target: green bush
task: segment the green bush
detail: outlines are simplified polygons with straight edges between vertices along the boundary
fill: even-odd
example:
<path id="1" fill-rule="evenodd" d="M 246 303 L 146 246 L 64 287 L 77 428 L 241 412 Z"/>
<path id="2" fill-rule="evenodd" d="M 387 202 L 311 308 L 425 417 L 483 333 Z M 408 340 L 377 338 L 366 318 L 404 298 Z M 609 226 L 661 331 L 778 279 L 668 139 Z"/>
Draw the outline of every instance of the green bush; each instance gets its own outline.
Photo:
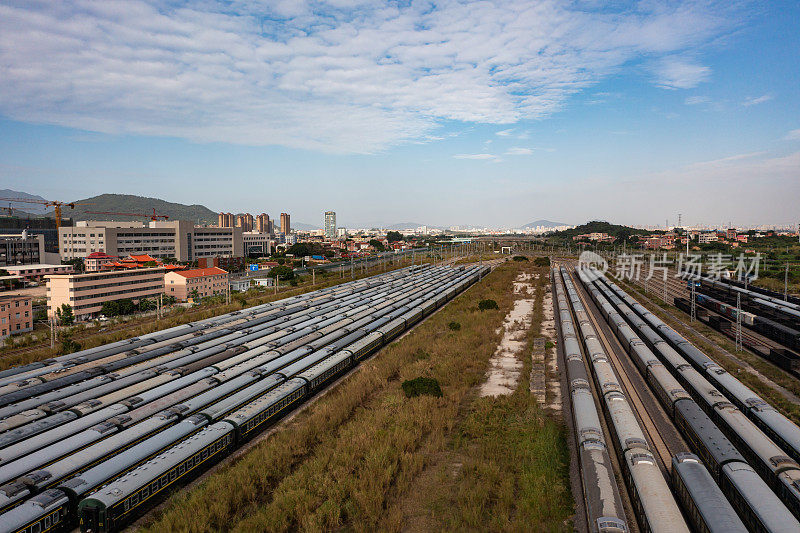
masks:
<path id="1" fill-rule="evenodd" d="M 484 310 L 499 309 L 499 307 L 496 301 L 492 299 L 486 299 L 480 301 L 478 305 L 479 311 L 483 312 Z"/>
<path id="2" fill-rule="evenodd" d="M 550 261 L 549 257 L 545 256 L 543 257 L 537 257 L 534 261 L 534 265 L 536 266 L 549 267 L 550 265 Z"/>
<path id="3" fill-rule="evenodd" d="M 402 384 L 402 388 L 407 398 L 423 395 L 431 395 L 437 397 L 442 397 L 442 391 L 437 380 L 433 378 L 419 377 L 414 379 L 405 381 Z"/>
<path id="4" fill-rule="evenodd" d="M 528 258 L 523 256 L 514 256 L 512 260 L 520 262 L 524 261 L 528 261 Z"/>
<path id="5" fill-rule="evenodd" d="M 458 322 L 453 321 L 448 324 L 448 326 L 450 330 L 457 331 L 461 329 L 461 324 Z"/>

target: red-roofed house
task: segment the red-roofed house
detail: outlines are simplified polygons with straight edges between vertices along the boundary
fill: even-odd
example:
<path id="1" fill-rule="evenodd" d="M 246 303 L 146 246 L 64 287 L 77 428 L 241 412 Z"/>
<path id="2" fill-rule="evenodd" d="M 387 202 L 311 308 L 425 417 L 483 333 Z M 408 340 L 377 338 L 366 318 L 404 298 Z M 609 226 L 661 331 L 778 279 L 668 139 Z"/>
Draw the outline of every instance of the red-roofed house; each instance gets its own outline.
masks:
<path id="1" fill-rule="evenodd" d="M 229 288 L 228 272 L 216 267 L 167 272 L 165 276 L 165 295 L 173 296 L 179 301 L 188 301 L 196 290 L 196 298 L 202 298 L 226 293 Z"/>
<path id="2" fill-rule="evenodd" d="M 109 255 L 103 252 L 94 252 L 85 257 L 85 268 L 86 272 L 96 272 L 102 270 L 105 266 L 114 262 L 118 258 L 115 256 Z"/>

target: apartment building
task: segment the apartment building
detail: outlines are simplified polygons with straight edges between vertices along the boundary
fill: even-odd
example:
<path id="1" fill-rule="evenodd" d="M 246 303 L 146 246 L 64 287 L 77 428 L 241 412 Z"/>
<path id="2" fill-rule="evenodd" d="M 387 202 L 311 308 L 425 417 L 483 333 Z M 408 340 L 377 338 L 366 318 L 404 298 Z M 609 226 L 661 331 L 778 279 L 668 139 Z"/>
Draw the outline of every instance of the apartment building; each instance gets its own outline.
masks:
<path id="1" fill-rule="evenodd" d="M 164 275 L 165 293 L 169 296 L 173 296 L 179 301 L 186 301 L 190 298 L 201 298 L 224 294 L 229 290 L 229 279 L 228 272 L 217 267 L 205 268 L 170 272 Z"/>
<path id="2" fill-rule="evenodd" d="M 162 267 L 156 267 L 78 274 L 52 275 L 47 278 L 47 294 L 48 316 L 55 316 L 55 310 L 65 304 L 71 305 L 76 319 L 86 319 L 100 313 L 103 303 L 127 298 L 137 302 L 144 298 L 153 298 L 164 292 L 164 276 L 166 269 Z"/>
<path id="3" fill-rule="evenodd" d="M 8 295 L 6 296 L 0 296 L 0 339 L 7 337 L 7 336 L 32 331 L 33 327 L 32 298 L 30 296 Z"/>
<path id="4" fill-rule="evenodd" d="M 196 226 L 189 221 L 153 221 L 147 226 L 139 222 L 80 221 L 73 227 L 62 227 L 59 231 L 60 254 L 63 260 L 87 256 L 99 252 L 120 257 L 124 256 L 145 253 L 157 258 L 173 257 L 180 261 L 192 261 L 205 257 L 243 257 L 242 227 L 212 227 Z"/>

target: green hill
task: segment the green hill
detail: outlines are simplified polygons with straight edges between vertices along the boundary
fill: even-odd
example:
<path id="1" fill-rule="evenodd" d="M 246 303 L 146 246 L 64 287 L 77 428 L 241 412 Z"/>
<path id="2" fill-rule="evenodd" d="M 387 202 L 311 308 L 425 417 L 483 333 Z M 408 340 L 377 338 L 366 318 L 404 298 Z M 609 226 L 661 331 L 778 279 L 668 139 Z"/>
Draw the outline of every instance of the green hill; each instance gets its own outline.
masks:
<path id="1" fill-rule="evenodd" d="M 154 207 L 157 214 L 169 216 L 169 220 L 188 220 L 197 223 L 216 223 L 218 219 L 217 213 L 202 205 L 187 205 L 165 201 L 160 199 L 120 194 L 103 194 L 98 196 L 75 201 L 78 205 L 73 209 L 63 208 L 61 216 L 71 218 L 75 220 L 104 220 L 127 221 L 140 221 L 147 222 L 147 218 L 143 217 L 105 214 L 93 214 L 88 212 L 102 212 L 152 214 Z M 52 217 L 52 211 L 48 214 Z"/>
<path id="2" fill-rule="evenodd" d="M 619 239 L 626 239 L 633 235 L 651 235 L 656 232 L 653 231 L 614 224 L 604 221 L 591 221 L 574 228 L 558 232 L 552 234 L 553 237 L 571 238 L 575 236 L 591 233 L 606 233 Z"/>

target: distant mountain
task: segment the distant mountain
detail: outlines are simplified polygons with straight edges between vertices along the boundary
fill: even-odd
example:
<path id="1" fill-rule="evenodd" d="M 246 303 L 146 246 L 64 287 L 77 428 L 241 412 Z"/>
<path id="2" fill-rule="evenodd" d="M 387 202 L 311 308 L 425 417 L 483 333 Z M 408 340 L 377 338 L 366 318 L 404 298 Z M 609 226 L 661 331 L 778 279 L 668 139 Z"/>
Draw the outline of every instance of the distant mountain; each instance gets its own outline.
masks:
<path id="1" fill-rule="evenodd" d="M 543 227 L 552 228 L 561 226 L 565 226 L 570 225 L 564 223 L 551 221 L 542 219 L 543 220 L 537 220 L 522 226 L 522 229 L 534 228 L 539 226 Z"/>
<path id="2" fill-rule="evenodd" d="M 396 231 L 401 230 L 409 230 L 418 228 L 427 225 L 422 223 L 412 222 L 401 222 L 403 223 L 398 223 L 387 226 L 383 229 Z"/>
<path id="3" fill-rule="evenodd" d="M 7 207 L 11 206 L 16 216 L 27 214 L 41 215 L 47 212 L 49 208 L 43 205 L 33 203 L 0 201 L 0 207 Z M 24 192 L 7 189 L 2 189 L 0 192 L 0 198 L 8 198 L 31 199 L 44 201 L 45 199 L 40 196 L 30 194 Z M 7 211 L 3 210 L 0 215 L 7 215 Z"/>
<path id="4" fill-rule="evenodd" d="M 62 208 L 62 216 L 71 218 L 75 220 L 99 220 L 136 221 L 149 222 L 145 216 L 131 216 L 111 214 L 99 214 L 89 213 L 89 211 L 95 212 L 132 213 L 145 215 L 152 214 L 154 208 L 156 214 L 167 215 L 170 220 L 187 220 L 197 223 L 209 223 L 216 224 L 218 220 L 218 214 L 202 205 L 187 205 L 165 201 L 161 199 L 119 194 L 104 194 L 97 196 L 75 201 L 76 205 L 74 209 Z"/>
<path id="5" fill-rule="evenodd" d="M 309 224 L 297 222 L 290 222 L 290 227 L 296 230 L 309 231 L 313 231 L 323 229 L 319 226 Z"/>

